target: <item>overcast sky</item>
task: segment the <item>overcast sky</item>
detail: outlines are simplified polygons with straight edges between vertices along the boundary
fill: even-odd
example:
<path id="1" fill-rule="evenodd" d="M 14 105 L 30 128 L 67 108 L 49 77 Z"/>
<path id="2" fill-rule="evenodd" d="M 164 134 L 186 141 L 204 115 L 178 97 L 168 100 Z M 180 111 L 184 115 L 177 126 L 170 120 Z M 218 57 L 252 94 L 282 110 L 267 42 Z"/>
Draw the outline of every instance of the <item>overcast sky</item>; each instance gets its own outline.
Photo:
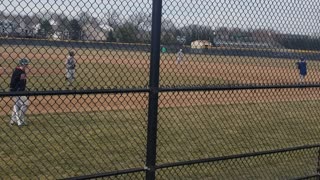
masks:
<path id="1" fill-rule="evenodd" d="M 250 28 L 254 29 L 259 28 L 270 28 L 281 32 L 290 33 L 311 34 L 315 33 L 320 35 L 320 23 L 319 19 L 320 11 L 320 0 L 227 0 L 163 0 L 163 18 L 170 19 L 179 27 L 189 24 L 194 24 L 207 25 L 213 28 L 220 27 L 237 27 L 246 29 Z M 48 10 L 67 15 L 73 17 L 82 11 L 88 12 L 94 16 L 98 16 L 103 17 L 109 11 L 114 10 L 120 13 L 124 16 L 128 16 L 136 12 L 151 13 L 152 7 L 152 0 L 0 0 L 0 10 L 9 13 L 17 14 L 20 13 L 28 14 L 42 12 Z"/>

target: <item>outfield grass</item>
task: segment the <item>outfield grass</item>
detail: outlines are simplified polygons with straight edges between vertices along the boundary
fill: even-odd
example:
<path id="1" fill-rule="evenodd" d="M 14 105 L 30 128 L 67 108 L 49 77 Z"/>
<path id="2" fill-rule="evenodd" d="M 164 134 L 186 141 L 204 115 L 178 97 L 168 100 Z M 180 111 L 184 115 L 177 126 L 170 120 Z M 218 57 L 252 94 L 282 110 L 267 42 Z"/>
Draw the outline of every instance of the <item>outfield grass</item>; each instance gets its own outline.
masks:
<path id="1" fill-rule="evenodd" d="M 46 179 L 68 177 L 70 176 L 117 170 L 125 168 L 143 167 L 145 162 L 147 115 L 146 109 L 139 110 L 126 110 L 95 112 L 32 115 L 28 116 L 29 126 L 21 128 L 7 126 L 9 116 L 1 116 L 0 153 L 0 167 L 1 177 L 10 178 L 42 177 Z M 320 101 L 298 101 L 296 102 L 279 102 L 221 105 L 206 105 L 202 106 L 159 108 L 159 115 L 157 159 L 158 164 L 171 162 L 191 160 L 200 158 L 213 157 L 275 149 L 317 143 L 320 130 L 318 121 Z M 165 169 L 160 171 L 161 179 L 170 179 L 174 177 L 181 179 L 187 178 L 194 179 L 209 177 L 233 177 L 242 178 L 251 177 L 262 179 L 266 175 L 272 179 L 300 176 L 309 174 L 315 170 L 317 159 L 316 150 L 311 150 L 298 153 L 289 153 L 271 158 L 256 157 L 252 159 L 244 159 L 240 162 L 231 161 Z M 235 163 L 239 163 L 239 166 L 233 167 Z M 230 169 L 237 170 L 230 173 Z M 191 98 L 184 101 L 192 101 Z M 198 171 L 204 174 L 199 175 Z"/>

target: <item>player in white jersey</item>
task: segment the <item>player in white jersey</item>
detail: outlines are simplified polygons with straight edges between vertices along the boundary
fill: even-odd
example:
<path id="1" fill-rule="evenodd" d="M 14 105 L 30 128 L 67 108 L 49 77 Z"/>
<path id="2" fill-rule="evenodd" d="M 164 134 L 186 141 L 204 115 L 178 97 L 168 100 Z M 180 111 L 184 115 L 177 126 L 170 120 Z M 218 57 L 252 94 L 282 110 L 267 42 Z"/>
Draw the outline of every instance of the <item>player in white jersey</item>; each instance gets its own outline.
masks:
<path id="1" fill-rule="evenodd" d="M 183 53 L 181 48 L 176 55 L 177 57 L 176 61 L 177 63 L 178 65 L 183 59 L 184 54 Z"/>
<path id="2" fill-rule="evenodd" d="M 67 85 L 70 86 L 71 86 L 73 81 L 74 81 L 75 77 L 75 72 L 76 62 L 75 57 L 74 59 L 75 54 L 72 50 L 71 52 L 70 50 L 69 55 L 65 63 L 66 67 L 66 75 Z"/>

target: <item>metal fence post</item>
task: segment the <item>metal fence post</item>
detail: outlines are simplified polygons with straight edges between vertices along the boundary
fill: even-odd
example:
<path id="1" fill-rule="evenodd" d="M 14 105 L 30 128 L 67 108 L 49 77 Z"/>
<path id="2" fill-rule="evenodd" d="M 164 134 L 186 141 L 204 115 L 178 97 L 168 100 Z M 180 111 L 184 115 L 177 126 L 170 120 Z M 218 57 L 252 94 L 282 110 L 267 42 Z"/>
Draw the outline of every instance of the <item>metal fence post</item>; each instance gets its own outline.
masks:
<path id="1" fill-rule="evenodd" d="M 161 26 L 162 4 L 162 0 L 153 0 L 152 18 L 151 47 L 150 71 L 149 90 L 148 116 L 147 142 L 146 166 L 147 169 L 146 174 L 146 180 L 154 180 L 155 178 L 156 151 L 157 131 L 157 120 L 158 106 L 159 84 L 159 76 L 160 54 L 160 44 Z"/>
<path id="2" fill-rule="evenodd" d="M 320 176 L 319 178 L 320 174 L 320 148 L 318 149 L 318 153 L 317 166 L 317 176 L 318 174 L 317 180 L 320 180 Z"/>

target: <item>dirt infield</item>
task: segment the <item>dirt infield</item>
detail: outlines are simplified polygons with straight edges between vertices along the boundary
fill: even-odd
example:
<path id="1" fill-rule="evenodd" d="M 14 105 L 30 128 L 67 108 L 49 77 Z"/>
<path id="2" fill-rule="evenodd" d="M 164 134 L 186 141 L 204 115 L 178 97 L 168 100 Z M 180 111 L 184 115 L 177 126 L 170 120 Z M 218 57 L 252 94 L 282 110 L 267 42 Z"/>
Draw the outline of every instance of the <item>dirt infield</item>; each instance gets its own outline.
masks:
<path id="1" fill-rule="evenodd" d="M 171 73 L 180 76 L 188 77 L 192 76 L 197 77 L 217 77 L 227 81 L 234 81 L 243 84 L 294 83 L 298 82 L 298 74 L 297 69 L 271 66 L 248 65 L 233 63 L 192 61 L 193 60 L 188 58 L 180 64 L 176 64 L 174 56 L 166 56 L 166 59 L 161 59 L 160 70 L 161 75 Z M 159 101 L 161 107 L 178 107 L 196 105 L 230 104 L 241 103 L 274 102 L 283 101 L 318 100 L 320 97 L 320 90 L 315 88 L 311 89 L 299 88 L 301 89 L 261 90 L 216 91 L 212 92 L 170 93 L 161 93 Z M 105 95 L 92 95 L 82 96 L 78 95 L 74 96 L 49 96 L 30 97 L 31 104 L 28 113 L 33 114 L 79 112 L 84 112 L 114 110 L 131 109 L 146 109 L 148 101 L 148 94 L 127 94 Z M 138 59 L 131 55 L 126 57 L 115 56 L 89 55 L 83 55 L 76 57 L 79 63 L 87 63 L 94 62 L 94 63 L 123 65 L 133 69 L 140 69 L 144 71 L 148 70 L 150 63 L 147 57 L 144 56 Z M 37 68 L 31 65 L 29 73 L 33 76 L 40 76 L 44 74 L 60 74 L 64 72 L 64 68 Z M 36 54 L 28 54 L 27 58 L 34 59 L 53 59 L 60 62 L 64 61 L 65 55 L 34 53 Z M 11 113 L 12 101 L 8 98 L 3 98 L 0 104 L 1 110 L 0 115 L 7 115 Z M 320 72 L 309 72 L 306 80 L 309 82 L 319 82 Z M 18 53 L 2 53 L 2 58 L 18 58 Z M 5 73 L 11 74 L 12 70 L 6 70 Z"/>
<path id="2" fill-rule="evenodd" d="M 262 103 L 288 101 L 287 102 L 293 101 L 316 100 L 320 100 L 320 89 L 299 88 L 297 89 L 284 89 L 254 90 L 217 91 L 205 92 L 190 92 L 160 93 L 159 104 L 161 108 L 168 108 L 207 105 L 218 105 L 256 103 Z M 52 96 L 46 96 L 30 97 L 29 99 L 31 103 L 28 113 L 33 114 L 59 113 L 78 112 L 92 112 L 112 110 L 125 110 L 142 109 L 146 110 L 148 103 L 148 94 L 144 93 L 136 94 L 119 94 L 103 95 L 99 94 L 95 95 L 84 95 Z M 0 115 L 9 115 L 13 104 L 11 98 L 3 98 L 1 101 L 0 106 L 2 110 Z"/>
<path id="3" fill-rule="evenodd" d="M 261 65 L 257 61 L 256 65 L 218 62 L 192 61 L 192 57 L 186 58 L 182 64 L 175 64 L 175 56 L 167 56 L 161 59 L 160 68 L 160 75 L 164 75 L 168 73 L 172 73 L 182 77 L 194 76 L 201 77 L 217 77 L 227 81 L 232 81 L 244 84 L 248 84 L 252 83 L 256 84 L 277 83 L 293 83 L 298 82 L 299 75 L 297 69 L 289 67 L 295 66 L 294 62 L 286 67 L 281 67 Z M 129 68 L 136 69 L 142 69 L 145 71 L 149 68 L 150 64 L 149 57 L 145 56 L 139 56 L 132 54 L 125 56 L 121 56 L 116 54 L 102 55 L 83 54 L 75 56 L 79 64 L 84 63 L 113 64 L 111 65 L 124 65 Z M 30 73 L 34 76 L 40 76 L 44 74 L 63 74 L 65 70 L 63 65 L 61 68 L 54 68 L 50 67 L 44 68 L 39 68 L 32 66 L 37 62 L 33 62 L 30 67 Z M 49 59 L 53 60 L 59 64 L 64 63 L 66 56 L 63 54 L 46 54 L 36 53 L 34 54 L 29 54 L 26 56 L 30 59 Z M 312 82 L 320 82 L 320 71 L 309 71 L 305 81 Z M 10 58 L 14 59 L 19 58 L 19 53 L 2 53 L 2 58 L 6 59 Z M 246 57 L 234 57 L 235 62 Z M 11 75 L 12 69 L 7 69 L 6 73 Z M 276 59 L 274 64 L 282 62 L 282 58 L 277 61 Z"/>

